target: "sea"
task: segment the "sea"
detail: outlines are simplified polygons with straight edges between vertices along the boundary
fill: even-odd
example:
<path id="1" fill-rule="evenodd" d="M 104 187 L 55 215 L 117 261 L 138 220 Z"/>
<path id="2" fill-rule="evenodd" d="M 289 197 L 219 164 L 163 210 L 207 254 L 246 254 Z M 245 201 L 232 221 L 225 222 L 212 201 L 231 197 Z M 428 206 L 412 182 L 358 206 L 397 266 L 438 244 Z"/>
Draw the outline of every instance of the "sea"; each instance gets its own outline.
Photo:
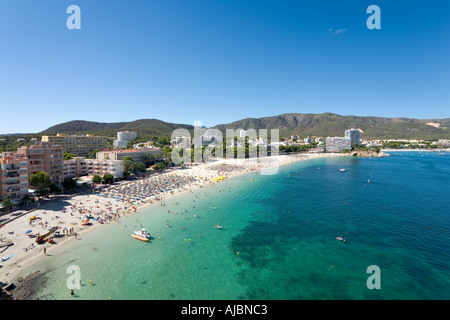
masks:
<path id="1" fill-rule="evenodd" d="M 281 166 L 276 175 L 244 174 L 191 192 L 185 192 L 165 201 L 165 206 L 154 205 L 83 236 L 62 247 L 48 250 L 50 255 L 28 269 L 27 273 L 39 270 L 39 286 L 34 289 L 30 299 L 65 300 L 314 300 L 423 300 L 450 299 L 450 153 L 401 151 L 382 158 L 324 157 Z M 146 243 L 132 238 L 131 233 L 145 227 L 153 237 Z M 81 286 L 69 295 L 75 274 L 80 278 Z"/>

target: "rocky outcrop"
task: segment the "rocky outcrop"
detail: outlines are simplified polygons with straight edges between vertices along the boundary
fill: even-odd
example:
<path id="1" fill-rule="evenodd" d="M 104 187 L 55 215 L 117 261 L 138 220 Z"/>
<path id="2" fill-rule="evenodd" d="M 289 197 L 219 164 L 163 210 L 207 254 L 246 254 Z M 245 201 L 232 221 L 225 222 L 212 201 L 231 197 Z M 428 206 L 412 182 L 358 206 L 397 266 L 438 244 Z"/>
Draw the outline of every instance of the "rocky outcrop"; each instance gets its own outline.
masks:
<path id="1" fill-rule="evenodd" d="M 360 157 L 383 157 L 388 156 L 390 155 L 380 151 L 379 153 L 372 151 L 365 151 L 357 150 L 359 151 L 354 151 L 350 152 L 349 156 Z"/>

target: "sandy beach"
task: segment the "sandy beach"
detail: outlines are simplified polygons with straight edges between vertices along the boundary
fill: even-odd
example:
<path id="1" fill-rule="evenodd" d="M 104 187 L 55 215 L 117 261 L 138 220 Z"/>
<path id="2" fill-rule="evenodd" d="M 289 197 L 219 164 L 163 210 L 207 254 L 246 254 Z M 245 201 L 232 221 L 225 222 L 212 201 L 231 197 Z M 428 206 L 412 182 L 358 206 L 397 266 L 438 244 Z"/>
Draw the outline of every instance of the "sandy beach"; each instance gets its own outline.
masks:
<path id="1" fill-rule="evenodd" d="M 104 188 L 100 194 L 82 195 L 76 195 L 67 200 L 61 200 L 24 215 L 4 225 L 0 230 L 0 259 L 5 258 L 0 264 L 0 283 L 15 282 L 17 274 L 39 260 L 51 255 L 53 250 L 71 241 L 78 241 L 84 235 L 108 224 L 115 223 L 123 216 L 134 214 L 144 207 L 152 205 L 159 205 L 163 201 L 179 194 L 220 182 L 219 177 L 227 178 L 259 170 L 264 170 L 299 161 L 322 157 L 342 156 L 342 154 L 300 154 L 296 155 L 283 155 L 260 159 L 222 159 L 200 164 L 191 165 L 161 174 Z M 54 229 L 58 229 L 50 235 L 54 243 L 46 242 L 38 244 L 36 239 Z"/>

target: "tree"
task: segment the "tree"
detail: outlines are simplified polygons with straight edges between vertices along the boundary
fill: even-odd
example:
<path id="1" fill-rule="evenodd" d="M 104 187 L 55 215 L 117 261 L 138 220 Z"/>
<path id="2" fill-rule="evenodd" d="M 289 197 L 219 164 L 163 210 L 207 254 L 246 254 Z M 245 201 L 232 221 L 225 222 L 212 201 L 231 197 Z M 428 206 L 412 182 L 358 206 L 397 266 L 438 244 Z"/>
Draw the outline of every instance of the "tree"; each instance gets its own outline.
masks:
<path id="1" fill-rule="evenodd" d="M 56 184 L 52 183 L 50 187 L 50 192 L 54 194 L 57 194 L 61 192 L 61 189 Z"/>
<path id="2" fill-rule="evenodd" d="M 146 169 L 145 164 L 141 163 L 137 163 L 136 167 L 136 171 L 144 173 L 146 172 Z"/>
<path id="3" fill-rule="evenodd" d="M 156 159 L 154 155 L 150 153 L 148 153 L 145 158 L 146 162 L 146 165 L 149 166 L 154 164 Z"/>
<path id="4" fill-rule="evenodd" d="M 170 138 L 168 137 L 159 137 L 155 143 L 154 142 L 155 146 L 159 147 L 170 146 Z"/>
<path id="5" fill-rule="evenodd" d="M 29 201 L 31 201 L 31 196 L 30 198 L 29 194 L 27 194 L 22 198 L 21 203 L 24 204 L 28 204 Z"/>
<path id="6" fill-rule="evenodd" d="M 70 178 L 65 178 L 62 184 L 64 189 L 67 190 L 71 190 L 75 188 L 76 186 L 76 181 L 74 179 Z"/>
<path id="7" fill-rule="evenodd" d="M 96 149 L 91 152 L 87 154 L 86 158 L 89 159 L 96 159 L 96 155 L 99 151 L 100 150 Z"/>
<path id="8" fill-rule="evenodd" d="M 122 176 L 125 180 L 126 179 L 130 176 L 130 173 L 127 171 L 123 171 Z"/>
<path id="9" fill-rule="evenodd" d="M 155 170 L 161 170 L 165 169 L 166 165 L 164 162 L 161 162 L 157 164 L 152 168 Z"/>
<path id="10" fill-rule="evenodd" d="M 107 174 L 103 176 L 103 180 L 104 180 L 106 184 L 109 184 L 114 181 L 114 176 L 110 174 Z"/>
<path id="11" fill-rule="evenodd" d="M 10 208 L 14 207 L 14 203 L 10 200 L 8 196 L 5 196 L 2 203 L 3 207 L 8 211 Z"/>
<path id="12" fill-rule="evenodd" d="M 30 186 L 37 189 L 41 191 L 44 189 L 50 188 L 51 184 L 52 186 L 52 181 L 48 173 L 46 172 L 38 172 L 36 173 L 31 175 L 30 180 Z"/>
<path id="13" fill-rule="evenodd" d="M 136 162 L 129 156 L 125 156 L 123 159 L 123 163 L 124 171 L 131 172 L 133 172 L 132 173 L 136 171 Z"/>
<path id="14" fill-rule="evenodd" d="M 163 158 L 167 158 L 169 163 L 171 164 L 172 162 L 171 156 L 172 154 L 172 148 L 170 147 L 164 147 L 163 146 L 162 151 Z"/>
<path id="15" fill-rule="evenodd" d="M 76 155 L 69 152 L 64 152 L 63 156 L 63 160 L 69 160 L 73 158 L 74 157 L 76 157 Z"/>
<path id="16" fill-rule="evenodd" d="M 102 180 L 102 178 L 98 175 L 94 175 L 92 179 L 92 182 L 95 184 L 100 184 Z"/>

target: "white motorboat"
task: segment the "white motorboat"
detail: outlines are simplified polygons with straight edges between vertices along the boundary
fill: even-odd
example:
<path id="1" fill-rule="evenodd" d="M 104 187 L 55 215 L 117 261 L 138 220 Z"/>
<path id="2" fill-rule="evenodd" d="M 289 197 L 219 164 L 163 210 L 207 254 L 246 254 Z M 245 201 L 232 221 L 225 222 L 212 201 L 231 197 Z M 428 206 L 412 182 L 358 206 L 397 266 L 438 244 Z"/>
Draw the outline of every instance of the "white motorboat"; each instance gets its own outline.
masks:
<path id="1" fill-rule="evenodd" d="M 149 241 L 150 235 L 147 231 L 147 230 L 143 228 L 139 231 L 134 231 L 134 233 L 132 235 L 133 238 L 143 241 Z"/>

